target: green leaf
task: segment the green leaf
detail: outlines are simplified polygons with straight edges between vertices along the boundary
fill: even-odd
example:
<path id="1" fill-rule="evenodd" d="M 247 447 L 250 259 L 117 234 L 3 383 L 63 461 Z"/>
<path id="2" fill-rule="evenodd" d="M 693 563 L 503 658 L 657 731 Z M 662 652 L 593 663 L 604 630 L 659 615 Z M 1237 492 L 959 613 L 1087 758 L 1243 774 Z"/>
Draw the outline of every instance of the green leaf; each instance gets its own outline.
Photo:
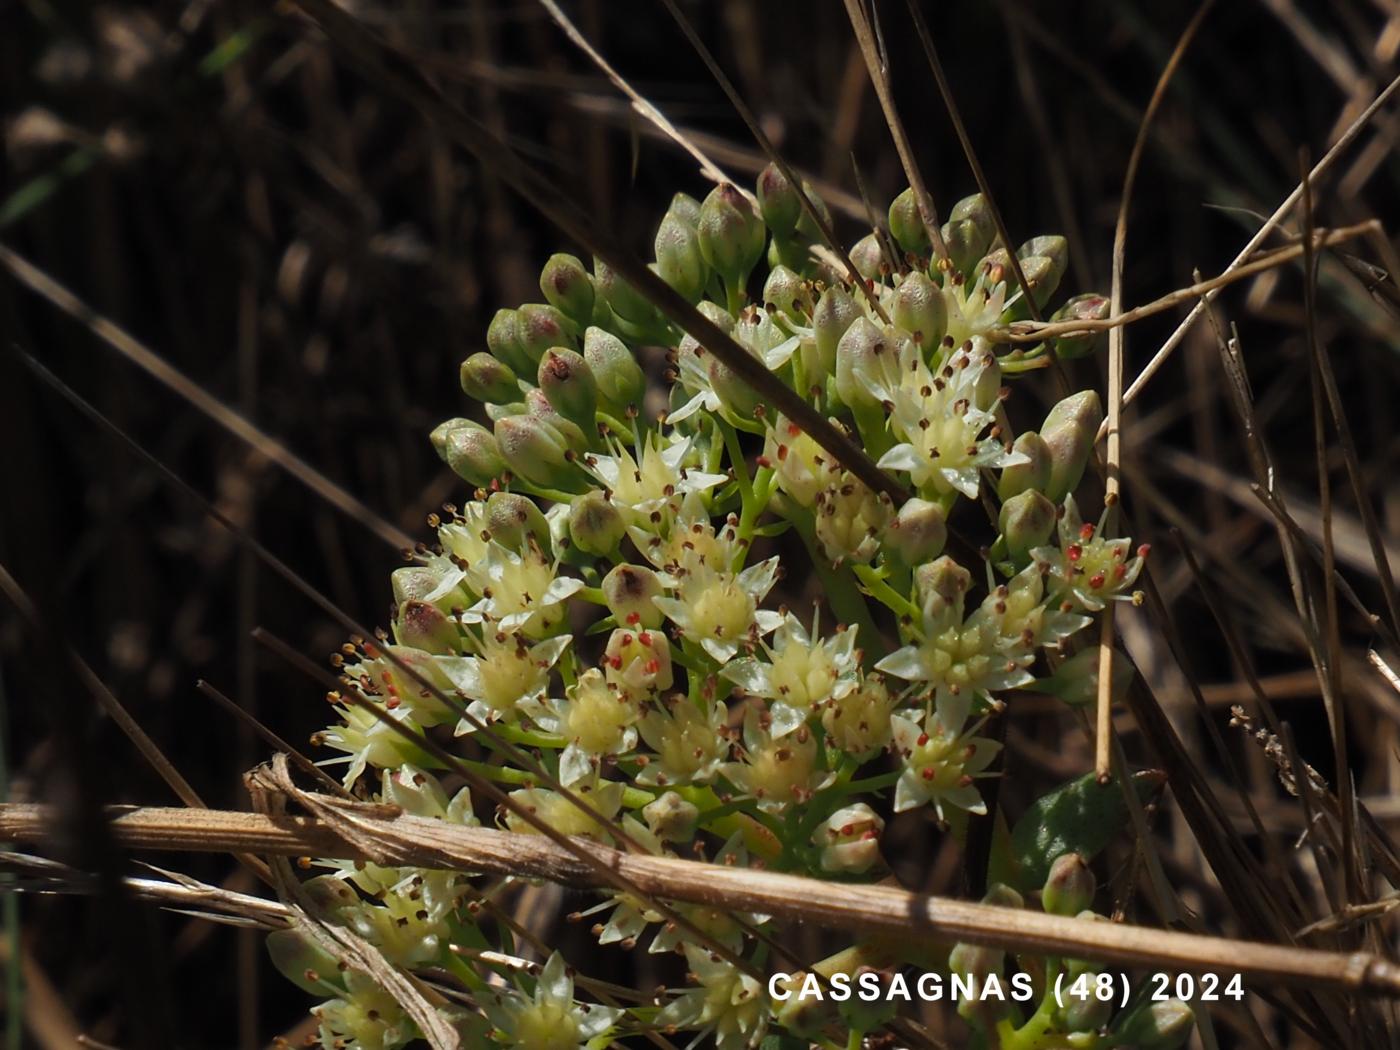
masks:
<path id="1" fill-rule="evenodd" d="M 1036 890 L 1042 886 L 1055 859 L 1066 853 L 1077 852 L 1087 860 L 1099 853 L 1129 822 L 1129 813 L 1122 789 L 1115 782 L 1101 787 L 1092 772 L 1058 787 L 1034 803 L 1016 823 L 1011 833 L 1009 881 L 1024 892 Z M 1160 771 L 1148 770 L 1134 774 L 1132 780 L 1140 800 L 1144 801 L 1161 786 L 1163 779 Z"/>

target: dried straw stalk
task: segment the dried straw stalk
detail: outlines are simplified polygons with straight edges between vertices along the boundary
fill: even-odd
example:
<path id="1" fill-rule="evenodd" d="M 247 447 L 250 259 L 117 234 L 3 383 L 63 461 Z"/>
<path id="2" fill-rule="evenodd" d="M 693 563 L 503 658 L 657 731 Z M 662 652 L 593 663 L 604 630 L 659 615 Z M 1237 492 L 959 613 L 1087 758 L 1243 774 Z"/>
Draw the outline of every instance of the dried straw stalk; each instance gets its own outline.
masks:
<path id="1" fill-rule="evenodd" d="M 1369 952 L 1339 953 L 1196 935 L 1124 924 L 1099 923 L 915 893 L 891 886 L 855 885 L 672 858 L 624 853 L 585 839 L 575 839 L 576 848 L 656 897 L 748 912 L 900 941 L 962 941 L 1035 953 L 1086 958 L 1169 971 L 1236 973 L 1265 985 L 1300 985 L 1400 997 L 1400 966 Z M 225 852 L 363 859 L 381 863 L 543 879 L 572 887 L 599 887 L 597 868 L 542 836 L 460 826 L 404 815 L 391 806 L 354 804 L 328 799 L 320 811 L 336 813 L 333 819 L 158 807 L 112 808 L 111 827 L 117 842 L 141 850 Z M 58 823 L 58 812 L 44 805 L 0 804 L 0 843 L 37 844 L 49 839 Z"/>

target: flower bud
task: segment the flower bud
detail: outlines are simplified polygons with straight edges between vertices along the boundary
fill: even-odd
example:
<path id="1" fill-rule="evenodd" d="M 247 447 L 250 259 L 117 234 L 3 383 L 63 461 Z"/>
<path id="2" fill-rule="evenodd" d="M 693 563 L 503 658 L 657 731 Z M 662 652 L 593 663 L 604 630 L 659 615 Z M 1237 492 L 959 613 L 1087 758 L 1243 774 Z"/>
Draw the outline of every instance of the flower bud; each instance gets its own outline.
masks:
<path id="1" fill-rule="evenodd" d="M 596 427 L 591 427 L 588 432 L 570 419 L 557 411 L 543 391 L 539 389 L 530 389 L 525 396 L 526 414 L 547 424 L 557 433 L 567 448 L 576 453 L 584 452 L 591 445 L 590 436 L 597 438 Z"/>
<path id="2" fill-rule="evenodd" d="M 1015 567 L 1019 569 L 1029 564 L 1031 550 L 1046 544 L 1054 530 L 1056 522 L 1056 505 L 1035 489 L 1028 489 L 1003 503 L 999 516 L 999 528 L 1006 545 L 1007 553 Z"/>
<path id="3" fill-rule="evenodd" d="M 1010 908 L 1024 908 L 1025 902 L 1021 893 L 1009 885 L 1002 883 L 995 883 L 990 886 L 982 898 L 982 903 Z"/>
<path id="4" fill-rule="evenodd" d="M 460 429 L 467 428 L 480 428 L 479 424 L 465 418 L 457 417 L 446 420 L 434 427 L 429 436 L 430 443 L 441 459 L 446 460 L 447 444 L 451 435 Z"/>
<path id="5" fill-rule="evenodd" d="M 554 348 L 547 351 L 541 360 L 537 375 L 538 386 L 550 404 L 559 414 L 580 426 L 586 434 L 595 427 L 598 398 L 597 385 L 592 371 L 584 357 L 573 351 L 563 348 Z"/>
<path id="6" fill-rule="evenodd" d="M 867 281 L 878 281 L 882 279 L 885 260 L 878 237 L 875 233 L 870 233 L 860 239 L 851 249 L 850 259 L 859 275 Z"/>
<path id="7" fill-rule="evenodd" d="M 1022 272 L 1031 295 L 1037 307 L 1045 307 L 1058 284 L 1059 275 L 1055 274 L 1053 261 L 1043 256 L 1030 256 L 1019 260 Z M 1026 319 L 1032 315 L 1025 295 L 1020 295 L 1006 308 L 1001 317 L 1003 324 Z M 1005 269 L 1005 277 L 1008 287 L 1008 298 L 1015 297 L 1020 288 L 1012 269 L 1008 265 Z M 1006 257 L 1003 250 L 988 257 L 987 265 L 999 265 L 991 260 Z"/>
<path id="8" fill-rule="evenodd" d="M 919 211 L 916 197 L 912 188 L 907 188 L 891 202 L 888 213 L 888 223 L 890 231 L 896 242 L 903 251 L 919 256 L 927 256 L 932 248 L 929 236 Z"/>
<path id="9" fill-rule="evenodd" d="M 992 979 L 1001 982 L 1005 952 L 998 949 L 959 942 L 950 952 L 948 963 L 950 974 L 972 984 L 972 995 L 959 997 L 957 1011 L 964 1020 L 989 1027 L 1010 1013 L 1011 1007 L 1008 994 L 1003 985 L 1001 997 L 988 992 Z"/>
<path id="10" fill-rule="evenodd" d="M 818 827 L 812 837 L 813 842 L 821 847 L 821 864 L 824 871 L 861 874 L 869 870 L 880 860 L 879 839 L 884 827 L 884 821 L 864 802 L 839 808 Z"/>
<path id="11" fill-rule="evenodd" d="M 1056 311 L 1051 319 L 1052 323 L 1093 320 L 1100 321 L 1108 318 L 1111 304 L 1107 297 L 1094 293 L 1085 293 L 1072 298 Z M 1067 360 L 1088 356 L 1096 351 L 1106 338 L 1106 331 L 1092 331 L 1076 335 L 1070 335 L 1053 339 L 1051 345 L 1057 357 Z"/>
<path id="12" fill-rule="evenodd" d="M 1066 1000 L 1062 1014 L 1064 1028 L 1069 1032 L 1097 1032 L 1106 1025 L 1113 1013 L 1115 1004 L 1111 998 L 1101 999 L 1096 994 L 1079 995 L 1071 993 L 1065 996 Z"/>
<path id="13" fill-rule="evenodd" d="M 666 791 L 642 808 L 642 815 L 647 825 L 660 840 L 673 842 L 687 842 L 694 836 L 700 809 L 674 791 Z"/>
<path id="14" fill-rule="evenodd" d="M 533 363 L 525 352 L 523 344 L 518 311 L 510 309 L 499 309 L 487 328 L 486 339 L 487 347 L 495 358 L 518 374 L 528 374 L 533 371 Z"/>
<path id="15" fill-rule="evenodd" d="M 1050 453 L 1050 479 L 1043 491 L 1052 502 L 1058 504 L 1077 487 L 1090 457 L 1103 416 L 1100 400 L 1096 391 L 1088 390 L 1070 396 L 1055 405 L 1047 416 L 1040 433 Z"/>
<path id="16" fill-rule="evenodd" d="M 539 507 L 532 499 L 519 493 L 495 492 L 486 501 L 486 527 L 492 540 L 507 548 L 518 552 L 523 550 L 531 537 L 540 551 L 548 553 L 552 545 L 549 524 Z"/>
<path id="17" fill-rule="evenodd" d="M 511 471 L 526 481 L 539 486 L 570 489 L 574 487 L 580 478 L 571 460 L 572 453 L 565 441 L 554 427 L 531 414 L 497 419 L 494 430 L 495 440 L 502 458 Z"/>
<path id="18" fill-rule="evenodd" d="M 830 376 L 835 370 L 838 344 L 846 332 L 858 318 L 863 317 L 863 311 L 850 292 L 838 285 L 833 285 L 823 292 L 813 312 L 812 323 L 817 361 L 820 365 L 820 375 Z"/>
<path id="19" fill-rule="evenodd" d="M 1073 916 L 1091 906 L 1097 887 L 1096 879 L 1082 856 L 1077 853 L 1066 853 L 1057 858 L 1052 864 L 1042 891 L 1042 907 L 1048 915 Z"/>
<path id="20" fill-rule="evenodd" d="M 497 441 L 490 432 L 475 424 L 449 431 L 440 454 L 451 469 L 469 484 L 479 487 L 489 485 L 492 480 L 503 473 L 506 465 Z"/>
<path id="21" fill-rule="evenodd" d="M 395 625 L 395 634 L 399 644 L 436 655 L 457 654 L 460 650 L 460 634 L 455 623 L 436 606 L 419 600 L 410 600 L 402 603 L 398 610 L 398 619 Z"/>
<path id="22" fill-rule="evenodd" d="M 532 366 L 523 373 L 531 374 L 547 350 L 556 347 L 575 348 L 577 327 L 560 311 L 552 306 L 544 304 L 527 304 L 519 308 L 517 314 L 522 349 Z"/>
<path id="23" fill-rule="evenodd" d="M 707 372 L 712 388 L 723 406 L 736 417 L 742 419 L 754 419 L 756 408 L 763 400 L 761 395 L 744 379 L 713 355 L 708 355 Z"/>
<path id="24" fill-rule="evenodd" d="M 936 616 L 949 607 L 959 608 L 971 584 L 971 573 L 945 554 L 932 562 L 919 566 L 915 572 L 916 590 L 923 608 Z"/>
<path id="25" fill-rule="evenodd" d="M 795 188 L 776 166 L 771 163 L 760 172 L 757 181 L 757 197 L 762 218 L 769 230 L 777 237 L 787 238 L 792 235 L 803 212 L 802 205 Z"/>
<path id="26" fill-rule="evenodd" d="M 674 195 L 668 208 L 667 214 L 676 218 L 693 228 L 698 227 L 701 213 L 701 203 L 689 194 L 681 192 Z"/>
<path id="27" fill-rule="evenodd" d="M 882 540 L 885 551 L 897 557 L 904 565 L 912 567 L 932 560 L 942 552 L 947 536 L 946 520 L 943 510 L 938 504 L 915 497 L 906 501 L 900 509 L 894 521 L 886 528 Z"/>
<path id="28" fill-rule="evenodd" d="M 591 326 L 585 333 L 583 356 L 593 374 L 599 394 L 608 405 L 619 409 L 639 405 L 645 393 L 645 377 L 632 352 L 621 339 L 601 328 Z"/>
<path id="29" fill-rule="evenodd" d="M 344 976 L 335 957 L 299 931 L 292 929 L 277 929 L 268 934 L 265 941 L 269 955 L 276 969 L 286 978 L 308 993 L 321 998 L 335 994 L 344 988 Z"/>
<path id="30" fill-rule="evenodd" d="M 894 295 L 892 316 L 895 324 L 910 334 L 921 348 L 936 348 L 942 339 L 947 326 L 947 306 L 942 292 L 923 272 L 915 271 L 905 276 Z"/>
<path id="31" fill-rule="evenodd" d="M 874 492 L 853 475 L 845 471 L 826 472 L 827 483 L 815 498 L 815 533 L 825 553 L 833 563 L 868 563 L 879 550 L 879 537 L 894 514 L 889 495 Z"/>
<path id="32" fill-rule="evenodd" d="M 499 404 L 508 403 L 519 398 L 520 388 L 515 374 L 509 366 L 489 353 L 479 352 L 468 357 L 460 366 L 460 382 L 463 392 L 478 401 Z"/>
<path id="33" fill-rule="evenodd" d="M 395 569 L 391 574 L 391 584 L 394 601 L 397 606 L 411 600 L 421 600 L 436 589 L 440 580 L 439 574 L 427 566 L 411 565 Z"/>
<path id="34" fill-rule="evenodd" d="M 1187 1041 L 1194 1025 L 1194 1016 L 1189 1006 L 1176 998 L 1166 1000 L 1143 1002 L 1115 1024 L 1113 1032 L 1116 1042 L 1137 1047 L 1141 1050 L 1175 1050 Z"/>
<path id="35" fill-rule="evenodd" d="M 1030 462 L 1011 465 L 1003 468 L 997 489 L 999 498 L 1005 501 L 1028 490 L 1043 491 L 1050 479 L 1051 461 L 1049 448 L 1038 433 L 1029 431 L 1022 434 L 1013 442 L 1012 451 L 1026 456 Z"/>
<path id="36" fill-rule="evenodd" d="M 1067 269 L 1069 260 L 1067 239 L 1060 235 L 1042 235 L 1033 238 L 1023 244 L 1017 253 L 1018 259 L 1025 260 L 1036 257 L 1047 259 L 1049 266 L 1046 275 L 1046 287 L 1045 296 L 1047 300 L 1059 283 Z"/>
<path id="37" fill-rule="evenodd" d="M 781 264 L 772 269 L 764 285 L 762 298 L 765 304 L 771 304 L 779 310 L 793 317 L 806 313 L 809 306 L 806 282 L 795 271 Z"/>
<path id="38" fill-rule="evenodd" d="M 742 287 L 762 255 L 766 241 L 764 224 L 752 206 L 734 186 L 726 183 L 713 189 L 702 204 L 698 227 L 701 252 L 708 263 L 732 287 Z"/>
<path id="39" fill-rule="evenodd" d="M 600 259 L 594 258 L 595 283 L 598 291 L 618 318 L 633 325 L 643 326 L 658 323 L 660 319 L 655 308 L 647 298 Z"/>
<path id="40" fill-rule="evenodd" d="M 879 355 L 894 353 L 887 345 L 884 333 L 870 320 L 862 316 L 849 327 L 838 343 L 835 362 L 836 391 L 844 404 L 853 409 L 878 406 L 880 400 L 860 381 L 860 373 L 877 374 Z"/>
<path id="41" fill-rule="evenodd" d="M 794 237 L 798 243 L 807 244 L 823 240 L 822 228 L 804 208 L 797 222 Z M 814 210 L 828 229 L 832 228 L 833 220 L 829 207 L 808 181 L 803 179 L 802 188 Z"/>
<path id="42" fill-rule="evenodd" d="M 601 586 L 607 606 L 618 625 L 655 630 L 661 626 L 664 616 L 651 600 L 665 592 L 657 573 L 646 567 L 629 564 L 619 564 L 606 574 Z"/>
<path id="43" fill-rule="evenodd" d="M 661 221 L 654 242 L 657 270 L 663 280 L 691 303 L 698 301 L 703 293 L 709 277 L 709 268 L 701 252 L 698 232 L 695 227 L 669 212 Z"/>
<path id="44" fill-rule="evenodd" d="M 602 557 L 615 551 L 626 533 L 626 524 L 620 512 L 600 491 L 594 490 L 585 494 L 571 503 L 568 515 L 568 528 L 570 537 L 575 547 L 588 554 Z"/>
<path id="45" fill-rule="evenodd" d="M 596 295 L 592 279 L 581 260 L 571 254 L 559 253 L 550 257 L 541 272 L 540 281 L 541 290 L 548 303 L 580 327 L 588 325 L 592 317 Z"/>
<path id="46" fill-rule="evenodd" d="M 953 266 L 965 275 L 971 275 L 976 264 L 986 252 L 995 234 L 995 225 L 990 208 L 982 195 L 978 193 L 962 199 L 954 206 L 942 231 Z"/>

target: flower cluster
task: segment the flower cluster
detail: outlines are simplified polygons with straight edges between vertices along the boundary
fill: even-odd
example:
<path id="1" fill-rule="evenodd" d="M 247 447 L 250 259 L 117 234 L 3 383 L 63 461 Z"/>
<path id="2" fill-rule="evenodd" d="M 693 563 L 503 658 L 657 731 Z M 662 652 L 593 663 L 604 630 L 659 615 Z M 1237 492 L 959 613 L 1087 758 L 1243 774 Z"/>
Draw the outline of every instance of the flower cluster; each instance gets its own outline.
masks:
<path id="1" fill-rule="evenodd" d="M 858 440 L 905 495 L 876 492 L 798 424 L 775 411 L 725 362 L 729 355 L 686 334 L 603 262 L 553 255 L 539 278 L 543 302 L 500 311 L 460 372 L 461 389 L 484 409 L 436 428 L 432 446 L 469 487 L 467 500 L 433 519 L 437 542 L 393 575 L 394 619 L 382 638 L 346 647 L 335 722 L 317 741 L 340 754 L 345 787 L 443 821 L 476 821 L 469 795 L 449 797 L 434 772 L 451 774 L 419 744 L 427 735 L 511 790 L 495 819 L 513 831 L 553 830 L 673 854 L 831 878 L 868 879 L 885 865 L 879 848 L 886 818 L 923 809 L 943 828 L 986 810 L 981 783 L 994 774 L 1000 745 L 982 729 L 1024 687 L 1073 692 L 1066 644 L 1110 600 L 1129 599 L 1146 550 L 1082 522 L 1074 497 L 1102 420 L 1092 391 L 1061 400 L 1038 428 L 1014 435 L 1007 405 L 1009 378 L 1093 349 L 1083 336 L 1013 352 L 1005 326 L 1050 303 L 1068 261 L 1063 237 L 1035 237 L 1016 252 L 1028 286 L 1020 287 L 980 195 L 954 207 L 936 252 L 907 192 L 890 207 L 888 236 L 871 234 L 851 251 L 857 284 L 818 247 L 817 225 L 795 187 L 770 167 L 751 196 L 724 184 L 701 201 L 677 194 L 656 232 L 654 272 L 820 414 Z M 325 908 L 404 968 L 434 967 L 458 977 L 479 1009 L 466 1020 L 499 1045 L 569 1050 L 653 1025 L 711 1033 L 722 1050 L 755 1045 L 775 1016 L 761 980 L 754 932 L 766 919 L 605 894 L 599 942 L 683 952 L 694 984 L 660 1005 L 630 1009 L 580 1002 L 561 958 L 507 989 L 487 965 L 469 966 L 448 945 L 491 946 L 474 918 L 465 876 L 358 865 L 317 880 Z M 325 1046 L 394 1047 L 414 1037 L 413 1024 L 359 977 L 336 976 L 321 1015 Z M 642 347 L 669 351 L 669 412 L 649 416 Z M 974 526 L 982 505 L 999 508 L 982 556 L 960 536 L 956 514 Z M 1102 316 L 1103 297 L 1079 296 L 1056 316 Z"/>

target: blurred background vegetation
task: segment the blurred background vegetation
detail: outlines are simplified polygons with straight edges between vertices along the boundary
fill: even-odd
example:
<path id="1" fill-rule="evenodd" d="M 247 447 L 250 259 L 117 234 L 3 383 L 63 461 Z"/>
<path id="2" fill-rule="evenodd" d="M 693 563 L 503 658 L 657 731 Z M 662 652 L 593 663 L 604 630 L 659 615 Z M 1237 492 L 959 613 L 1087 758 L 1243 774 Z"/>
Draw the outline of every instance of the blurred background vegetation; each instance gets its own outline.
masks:
<path id="1" fill-rule="evenodd" d="M 35 357 L 285 561 L 362 621 L 386 621 L 389 571 L 402 560 L 375 517 L 419 541 L 427 514 L 465 488 L 433 455 L 426 432 L 467 405 L 453 378 L 498 306 L 538 300 L 538 267 L 553 250 L 573 250 L 501 182 L 384 90 L 359 78 L 292 8 L 245 0 L 140 3 L 13 0 L 0 6 L 0 104 L 4 150 L 0 242 L 148 348 L 171 371 L 164 382 L 14 278 L 14 255 L 0 269 L 0 562 L 40 605 L 41 631 L 0 602 L 0 700 L 8 798 L 59 802 L 72 815 L 74 863 L 130 870 L 89 826 L 93 802 L 174 804 L 168 790 L 99 708 L 59 646 L 72 645 L 212 806 L 245 808 L 241 777 L 267 748 L 194 688 L 205 678 L 296 744 L 327 721 L 319 684 L 251 639 L 256 626 L 319 662 L 342 641 L 340 631 L 155 471 L 37 380 L 18 355 Z M 1195 681 L 1278 846 L 1290 851 L 1304 819 L 1260 749 L 1229 724 L 1229 707 L 1253 696 L 1214 616 L 1226 617 L 1304 757 L 1330 782 L 1336 775 L 1322 707 L 1269 512 L 1249 491 L 1250 467 L 1209 325 L 1199 324 L 1127 416 L 1124 480 L 1139 539 L 1155 543 L 1153 576 L 1189 659 L 1179 666 L 1149 612 L 1119 617 L 1125 642 L 1210 777 L 1223 775 L 1187 683 Z M 1219 271 L 1298 181 L 1300 149 L 1318 158 L 1396 71 L 1400 7 L 1394 0 L 1227 0 L 1216 5 L 1176 75 L 1153 127 L 1130 216 L 1124 302 L 1132 306 Z M 962 113 L 1014 237 L 1057 231 L 1070 236 L 1072 287 L 1108 292 L 1110 251 L 1125 166 L 1147 98 L 1195 4 L 1106 0 L 993 0 L 928 8 Z M 58 897 L 7 897 L 5 953 L 25 990 L 5 1011 L 13 1045 L 67 1046 L 78 1031 L 114 1045 L 258 1046 L 302 1035 L 306 998 L 267 966 L 258 937 L 142 906 Z M 656 135 L 530 0 L 349 0 L 346 6 L 413 54 L 446 95 L 486 121 L 641 253 L 672 193 L 707 191 L 691 160 Z M 706 0 L 682 5 L 786 157 L 817 181 L 848 244 L 869 230 L 856 172 L 879 215 L 905 182 L 841 5 Z M 1332 360 L 1385 539 L 1400 548 L 1396 453 L 1397 314 L 1377 273 L 1334 252 L 1320 266 L 1319 338 Z M 1322 531 L 1299 267 L 1238 284 L 1220 299 L 1221 317 L 1238 325 L 1259 415 L 1295 519 L 1318 542 Z M 638 0 L 581 0 L 566 6 L 590 40 L 655 104 L 746 184 L 766 161 L 663 7 Z M 1399 696 L 1365 664 L 1374 625 L 1344 603 L 1342 621 L 1350 776 L 1384 827 L 1395 824 Z M 880 5 L 897 98 L 933 196 L 944 210 L 976 188 L 900 3 Z M 1371 126 L 1315 191 L 1318 226 L 1397 216 L 1399 124 L 1393 110 Z M 1031 701 L 1012 712 L 1004 805 L 1013 815 L 1049 786 L 1092 766 L 1085 735 L 1058 709 Z M 1179 815 L 1168 802 L 1154 817 L 1169 875 L 1210 930 L 1242 932 Z M 1384 609 L 1379 581 L 1336 449 L 1328 458 L 1339 566 L 1365 608 Z M 895 867 L 903 881 L 938 893 L 956 890 L 958 858 L 918 826 L 901 830 L 912 859 Z M 1181 318 L 1174 312 L 1128 330 L 1128 376 L 1135 374 Z M 224 857 L 189 856 L 154 861 L 251 892 L 251 879 Z M 267 436 L 249 445 L 199 406 L 202 390 Z M 531 920 L 547 937 L 561 937 L 558 898 L 542 891 Z M 1169 532 L 1176 526 L 1204 569 L 1209 604 Z M 1131 753 L 1150 765 L 1153 753 L 1123 713 L 1118 724 Z M 326 479 L 319 493 L 285 469 L 294 454 Z M 1019 405 L 1053 400 L 1050 384 L 1028 378 Z M 325 498 L 330 485 L 369 509 L 347 514 Z M 1241 832 L 1258 848 L 1237 797 L 1222 787 Z M 1094 384 L 1103 359 L 1075 362 L 1076 378 Z M 1112 869 L 1128 885 L 1136 876 L 1125 850 Z M 1289 862 L 1318 875 L 1306 849 Z"/>

